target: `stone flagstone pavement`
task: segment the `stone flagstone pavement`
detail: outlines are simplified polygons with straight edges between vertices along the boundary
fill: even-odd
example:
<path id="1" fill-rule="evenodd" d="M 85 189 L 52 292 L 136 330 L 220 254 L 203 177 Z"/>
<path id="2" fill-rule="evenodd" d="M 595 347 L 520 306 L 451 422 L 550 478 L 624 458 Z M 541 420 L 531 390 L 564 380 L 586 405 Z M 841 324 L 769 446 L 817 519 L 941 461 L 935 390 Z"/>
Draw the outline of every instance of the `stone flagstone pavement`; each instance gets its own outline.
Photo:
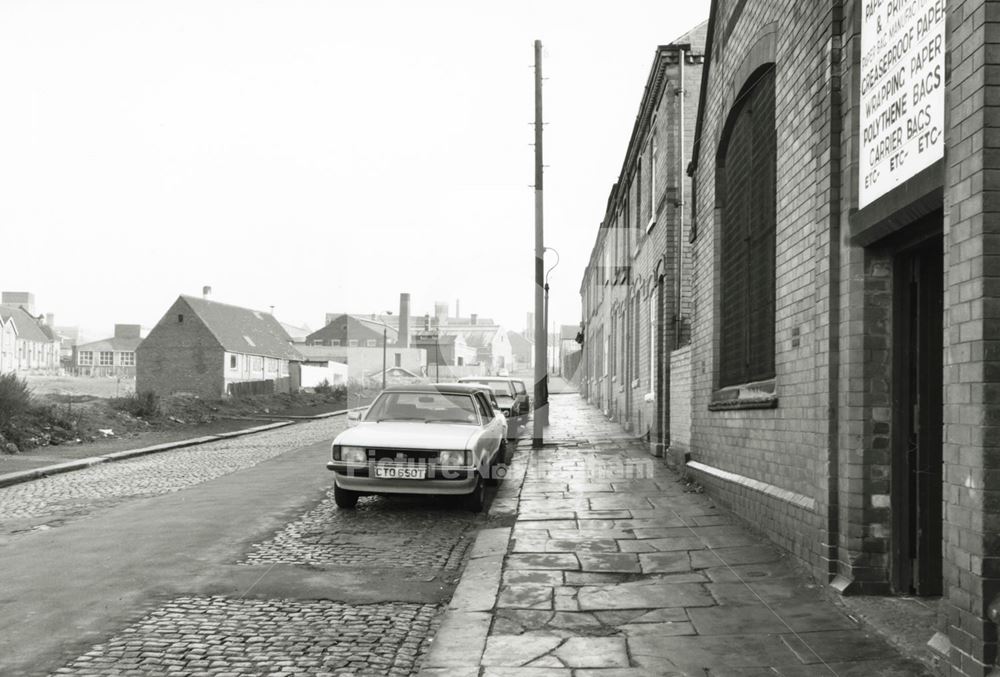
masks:
<path id="1" fill-rule="evenodd" d="M 932 673 L 859 625 L 828 598 L 820 586 L 803 575 L 790 559 L 716 506 L 710 497 L 689 491 L 679 477 L 650 455 L 645 444 L 628 437 L 576 394 L 552 396 L 551 423 L 543 450 L 521 445 L 492 510 L 517 513 L 514 528 L 481 531 L 461 581 L 419 675 L 459 677 L 643 677 L 650 676 L 703 677 L 924 676 Z"/>

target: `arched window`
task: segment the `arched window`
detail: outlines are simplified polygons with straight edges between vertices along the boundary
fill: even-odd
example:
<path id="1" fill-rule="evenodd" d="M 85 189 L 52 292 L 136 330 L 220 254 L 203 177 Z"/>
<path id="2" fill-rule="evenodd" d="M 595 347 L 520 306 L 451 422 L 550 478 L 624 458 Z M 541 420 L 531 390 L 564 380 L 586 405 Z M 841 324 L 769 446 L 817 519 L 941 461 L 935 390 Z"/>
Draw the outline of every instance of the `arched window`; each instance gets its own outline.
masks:
<path id="1" fill-rule="evenodd" d="M 776 173 L 776 153 L 774 64 L 767 64 L 751 76 L 731 110 L 717 159 L 716 177 L 717 185 L 716 198 L 720 216 L 720 273 L 721 293 L 719 386 L 729 386 L 774 378 Z"/>

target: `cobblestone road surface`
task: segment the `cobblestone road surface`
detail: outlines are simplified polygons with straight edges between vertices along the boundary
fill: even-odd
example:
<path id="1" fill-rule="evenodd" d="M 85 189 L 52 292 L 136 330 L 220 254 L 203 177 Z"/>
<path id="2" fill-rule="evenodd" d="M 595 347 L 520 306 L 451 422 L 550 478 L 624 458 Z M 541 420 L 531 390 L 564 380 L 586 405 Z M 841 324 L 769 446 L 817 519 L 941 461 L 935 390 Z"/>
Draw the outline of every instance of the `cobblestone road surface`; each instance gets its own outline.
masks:
<path id="1" fill-rule="evenodd" d="M 0 529 L 9 521 L 42 518 L 66 518 L 89 514 L 99 508 L 109 507 L 129 498 L 153 496 L 172 492 L 250 467 L 289 450 L 331 439 L 344 428 L 343 416 L 298 424 L 262 433 L 155 454 L 124 461 L 100 464 L 86 469 L 57 475 L 0 489 Z"/>
<path id="2" fill-rule="evenodd" d="M 419 580 L 439 580 L 442 593 L 426 603 L 399 600 L 391 585 L 372 603 L 348 603 L 325 598 L 295 588 L 254 595 L 254 599 L 182 593 L 155 607 L 139 620 L 115 628 L 110 637 L 67 661 L 75 652 L 40 674 L 69 675 L 201 675 L 215 677 L 265 675 L 415 675 L 477 531 L 488 523 L 488 516 L 461 510 L 454 501 L 431 497 L 362 497 L 356 510 L 338 510 L 333 500 L 332 487 L 318 503 L 306 507 L 277 530 L 218 564 L 259 571 L 262 581 L 276 565 L 304 567 L 304 575 L 330 575 L 333 587 L 340 573 L 360 574 L 375 590 L 381 583 L 370 571 L 418 570 Z M 340 417 L 100 466 L 0 489 L 0 532 L 16 532 L 44 523 L 54 530 L 72 529 L 77 519 L 99 520 L 127 500 L 181 491 L 256 465 L 285 452 L 332 439 L 345 425 Z M 6 547 L 15 547 L 27 534 L 11 539 Z M 320 456 L 312 451 L 309 463 Z"/>
<path id="3" fill-rule="evenodd" d="M 243 563 L 250 564 L 276 563 L 321 566 L 433 567 L 450 570 L 460 566 L 476 529 L 484 523 L 483 518 L 458 509 L 443 500 L 424 497 L 367 497 L 361 498 L 355 511 L 340 510 L 335 506 L 332 489 L 321 504 L 290 524 L 272 539 L 264 543 L 254 545 Z"/>
<path id="4" fill-rule="evenodd" d="M 197 676 L 244 675 L 340 675 L 371 674 L 398 676 L 410 675 L 432 632 L 437 609 L 436 605 L 396 603 L 352 605 L 326 601 L 303 602 L 286 600 L 233 600 L 220 597 L 203 598 L 181 598 L 168 603 L 107 642 L 94 648 L 54 674 L 101 677 L 113 675 L 158 676 L 168 674 Z"/>

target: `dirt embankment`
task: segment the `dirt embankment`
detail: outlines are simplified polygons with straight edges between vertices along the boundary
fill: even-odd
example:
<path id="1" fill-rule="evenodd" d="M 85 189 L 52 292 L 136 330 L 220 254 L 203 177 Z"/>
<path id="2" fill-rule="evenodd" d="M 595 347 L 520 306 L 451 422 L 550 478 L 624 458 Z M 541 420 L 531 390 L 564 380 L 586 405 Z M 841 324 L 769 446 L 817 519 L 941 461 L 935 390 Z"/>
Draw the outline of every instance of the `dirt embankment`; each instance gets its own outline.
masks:
<path id="1" fill-rule="evenodd" d="M 327 391 L 255 396 L 246 398 L 211 401 L 194 398 L 143 399 L 132 394 L 118 398 L 98 397 L 93 395 L 49 393 L 31 395 L 30 406 L 0 428 L 0 454 L 35 454 L 50 455 L 58 446 L 65 453 L 68 447 L 94 447 L 95 454 L 251 427 L 284 416 L 307 416 L 340 410 L 370 401 L 371 393 L 349 393 L 341 388 Z"/>

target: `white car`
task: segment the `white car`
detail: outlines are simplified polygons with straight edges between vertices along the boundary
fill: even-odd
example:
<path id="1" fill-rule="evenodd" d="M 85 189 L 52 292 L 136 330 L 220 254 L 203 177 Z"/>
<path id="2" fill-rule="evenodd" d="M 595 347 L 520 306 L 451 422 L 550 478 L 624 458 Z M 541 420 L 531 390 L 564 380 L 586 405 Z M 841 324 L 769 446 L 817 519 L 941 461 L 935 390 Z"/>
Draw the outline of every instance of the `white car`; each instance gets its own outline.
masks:
<path id="1" fill-rule="evenodd" d="M 326 467 L 335 473 L 334 498 L 339 508 L 353 508 L 361 494 L 435 494 L 463 496 L 467 508 L 478 513 L 484 506 L 486 480 L 498 480 L 504 475 L 506 422 L 502 414 L 494 409 L 478 386 L 457 384 L 427 384 L 390 387 L 383 391 L 361 417 L 349 416 L 348 427 L 332 443 L 332 457 Z"/>

